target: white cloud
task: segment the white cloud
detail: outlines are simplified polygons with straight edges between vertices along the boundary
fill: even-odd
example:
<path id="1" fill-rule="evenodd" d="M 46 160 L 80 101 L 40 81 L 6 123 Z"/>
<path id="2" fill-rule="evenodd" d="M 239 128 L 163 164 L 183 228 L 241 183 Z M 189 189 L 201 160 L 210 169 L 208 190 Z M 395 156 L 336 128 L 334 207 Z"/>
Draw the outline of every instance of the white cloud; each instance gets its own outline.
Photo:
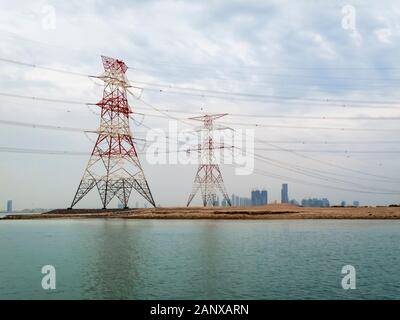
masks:
<path id="1" fill-rule="evenodd" d="M 384 28 L 382 29 L 376 30 L 374 33 L 380 42 L 387 44 L 391 44 L 392 42 L 393 31 L 389 28 Z"/>

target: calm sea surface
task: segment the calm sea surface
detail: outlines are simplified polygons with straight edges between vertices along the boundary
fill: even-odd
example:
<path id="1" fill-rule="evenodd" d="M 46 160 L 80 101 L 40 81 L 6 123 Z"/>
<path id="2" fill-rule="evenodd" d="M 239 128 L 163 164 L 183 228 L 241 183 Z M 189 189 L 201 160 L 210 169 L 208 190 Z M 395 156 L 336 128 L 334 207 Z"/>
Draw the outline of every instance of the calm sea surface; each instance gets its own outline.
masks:
<path id="1" fill-rule="evenodd" d="M 0 299 L 272 299 L 400 299 L 400 221 L 338 221 L 330 220 L 284 221 L 135 220 L 76 220 L 0 221 Z M 44 291 L 41 286 L 41 268 L 45 265 L 53 265 L 57 272 L 57 290 L 50 292 Z M 357 289 L 345 291 L 341 288 L 342 266 L 352 264 L 357 270 Z"/>

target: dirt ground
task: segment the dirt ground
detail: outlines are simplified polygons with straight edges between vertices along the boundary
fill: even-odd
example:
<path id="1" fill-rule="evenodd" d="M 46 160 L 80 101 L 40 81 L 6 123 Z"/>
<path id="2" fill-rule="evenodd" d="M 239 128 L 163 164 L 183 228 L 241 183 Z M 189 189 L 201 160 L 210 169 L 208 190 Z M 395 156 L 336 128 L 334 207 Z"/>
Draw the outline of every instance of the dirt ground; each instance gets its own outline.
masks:
<path id="1" fill-rule="evenodd" d="M 5 220 L 16 219 L 38 219 L 93 218 L 155 219 L 400 219 L 400 207 L 360 207 L 358 208 L 350 207 L 310 208 L 281 204 L 273 204 L 269 205 L 256 207 L 218 207 L 214 208 L 192 207 L 145 208 L 133 209 L 109 209 L 105 210 L 97 209 L 74 209 L 72 210 L 60 209 L 40 214 L 14 214 L 4 217 Z"/>

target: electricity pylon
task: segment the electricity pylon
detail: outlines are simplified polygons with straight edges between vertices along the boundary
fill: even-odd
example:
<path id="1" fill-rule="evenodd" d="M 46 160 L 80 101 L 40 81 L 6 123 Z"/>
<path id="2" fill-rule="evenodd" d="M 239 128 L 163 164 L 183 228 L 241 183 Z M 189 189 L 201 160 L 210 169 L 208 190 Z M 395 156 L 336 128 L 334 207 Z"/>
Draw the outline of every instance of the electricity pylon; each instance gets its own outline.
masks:
<path id="1" fill-rule="evenodd" d="M 137 154 L 129 124 L 129 117 L 132 112 L 129 106 L 127 98 L 127 89 L 130 85 L 125 74 L 128 68 L 123 61 L 103 56 L 102 61 L 105 72 L 98 78 L 104 81 L 103 99 L 96 104 L 101 108 L 101 116 L 97 139 L 86 168 L 70 208 L 75 206 L 92 188 L 97 187 L 104 210 L 115 195 L 127 209 L 128 201 L 133 188 L 150 203 L 155 207 L 155 203 L 146 179 Z"/>
<path id="2" fill-rule="evenodd" d="M 205 132 L 205 137 L 198 150 L 201 152 L 200 163 L 195 177 L 192 191 L 187 202 L 188 207 L 200 188 L 204 207 L 205 206 L 215 206 L 217 201 L 217 192 L 219 191 L 223 196 L 229 206 L 231 206 L 231 202 L 225 188 L 222 175 L 218 164 L 216 164 L 214 153 L 214 149 L 221 149 L 225 146 L 219 146 L 214 142 L 212 133 L 214 129 L 213 121 L 226 115 L 227 114 L 214 114 L 210 115 L 207 115 L 189 118 L 189 119 L 203 122 L 203 129 Z"/>

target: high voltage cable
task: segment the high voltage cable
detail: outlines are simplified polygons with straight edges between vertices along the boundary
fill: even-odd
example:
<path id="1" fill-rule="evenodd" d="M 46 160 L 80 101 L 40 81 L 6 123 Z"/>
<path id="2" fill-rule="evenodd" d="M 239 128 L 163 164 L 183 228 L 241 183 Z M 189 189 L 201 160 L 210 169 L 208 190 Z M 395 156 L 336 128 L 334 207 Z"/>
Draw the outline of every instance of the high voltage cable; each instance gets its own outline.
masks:
<path id="1" fill-rule="evenodd" d="M 320 126 L 302 126 L 284 125 L 264 124 L 254 123 L 232 122 L 227 122 L 224 124 L 232 125 L 251 126 L 256 127 L 279 128 L 306 129 L 330 130 L 351 131 L 382 131 L 387 132 L 398 131 L 400 130 L 394 129 L 385 129 L 363 128 L 336 127 Z M 0 95 L 9 97 L 50 102 L 63 103 L 77 104 L 86 105 L 91 105 L 91 103 L 80 102 L 78 101 L 58 99 L 38 97 L 34 96 L 28 96 L 13 94 L 4 93 L 0 92 Z M 181 119 L 171 116 L 167 113 L 171 110 L 165 110 L 157 108 L 143 100 L 135 97 L 135 98 L 159 113 L 163 116 L 172 119 L 183 122 L 183 123 L 188 124 Z M 379 117 L 370 118 L 367 120 L 389 120 L 385 118 Z M 150 117 L 158 115 L 144 114 Z M 399 118 L 395 117 L 394 119 L 392 117 L 390 120 L 397 120 Z M 328 117 L 324 118 L 328 120 Z M 134 96 L 131 92 L 129 93 Z M 140 110 L 139 108 L 136 109 Z"/>
<path id="2" fill-rule="evenodd" d="M 35 123 L 4 120 L 0 120 L 0 124 L 12 126 L 19 126 L 24 127 L 44 129 L 65 131 L 80 132 L 93 133 L 98 132 L 95 130 L 87 129 L 70 127 L 41 124 Z M 327 153 L 343 153 L 347 154 L 356 153 L 400 153 L 400 150 L 345 150 L 321 150 L 299 149 L 284 149 L 280 150 L 275 148 L 262 148 L 256 147 L 255 150 L 268 151 L 298 152 Z M 143 126 L 148 129 L 152 129 L 151 127 L 147 126 L 142 123 L 137 126 Z M 133 138 L 139 140 L 144 140 L 146 139 Z M 400 141 L 394 142 L 393 143 L 400 143 Z M 298 143 L 304 144 L 302 141 Z M 165 138 L 170 139 L 169 136 Z M 288 143 L 294 143 L 293 141 Z M 327 144 L 326 143 L 321 144 Z"/>
<path id="3" fill-rule="evenodd" d="M 55 150 L 41 149 L 27 148 L 5 147 L 0 147 L 0 152 L 9 153 L 27 153 L 32 154 L 55 155 L 61 155 L 84 156 L 90 156 L 91 152 L 87 151 L 88 152 L 78 151 Z M 160 154 L 181 153 L 196 152 L 202 149 L 185 149 L 183 150 L 172 150 L 158 151 L 154 153 Z M 146 154 L 146 150 L 142 152 L 137 152 L 137 154 Z M 213 149 L 220 149 L 224 147 L 217 147 Z"/>
<path id="4" fill-rule="evenodd" d="M 357 128 L 335 127 L 329 127 L 325 126 L 321 127 L 313 126 L 293 126 L 277 125 L 269 124 L 247 123 L 227 122 L 224 124 L 260 127 L 273 127 L 282 128 L 305 129 L 335 130 L 350 131 L 398 131 L 400 130 L 392 129 Z M 93 103 L 88 103 L 71 100 L 57 99 L 40 97 L 32 96 L 27 96 L 0 92 L 0 95 L 3 96 L 17 98 L 50 102 L 62 103 L 75 104 L 86 105 L 90 105 Z M 181 119 L 171 116 L 167 113 L 170 111 L 157 108 L 142 99 L 134 97 L 149 107 L 150 105 L 152 109 L 171 119 L 177 120 L 187 124 L 186 122 Z M 389 120 L 381 117 L 374 117 L 376 118 L 369 117 L 368 120 Z M 396 119 L 390 118 L 390 120 L 398 120 L 397 116 Z M 147 114 L 147 116 L 157 116 L 155 115 Z M 328 120 L 328 117 L 324 118 Z M 129 93 L 134 96 L 131 92 Z M 254 115 L 250 115 L 253 117 Z M 238 116 L 238 114 L 235 115 Z"/>
<path id="5" fill-rule="evenodd" d="M 275 166 L 297 173 L 310 177 L 318 179 L 325 181 L 331 181 L 329 182 L 335 181 L 339 183 L 351 184 L 360 187 L 365 188 L 364 186 L 359 184 L 352 181 L 348 181 L 339 179 L 335 177 L 326 176 L 326 174 L 331 175 L 335 174 L 328 172 L 328 173 L 318 169 L 309 169 L 302 166 L 296 165 L 273 159 L 254 153 L 253 154 L 258 160 L 274 166 Z M 381 189 L 387 191 L 387 190 Z"/>
<path id="6" fill-rule="evenodd" d="M 400 81 L 400 78 L 367 78 L 363 77 L 358 79 L 353 77 L 341 77 L 343 76 L 335 77 L 322 77 L 313 75 L 295 74 L 282 74 L 260 73 L 256 73 L 253 71 L 251 75 L 263 76 L 285 78 L 304 78 L 326 80 L 345 80 L 374 81 Z M 86 77 L 88 75 L 81 72 L 71 71 L 55 68 L 24 62 L 19 61 L 0 57 L 0 61 L 19 65 L 23 66 L 36 68 L 51 71 Z M 146 69 L 134 67 L 130 67 L 131 70 L 143 71 L 147 72 L 148 71 L 154 72 L 155 71 L 159 71 L 160 69 Z M 249 74 L 235 71 L 232 73 L 239 74 Z M 254 69 L 261 69 L 258 67 L 254 67 Z M 275 69 L 286 69 L 280 67 Z M 165 73 L 165 70 L 160 72 Z M 395 69 L 400 69 L 399 67 Z M 215 71 L 215 69 L 212 70 Z"/>
<path id="7" fill-rule="evenodd" d="M 330 182 L 334 181 L 334 182 L 343 184 L 348 184 L 358 186 L 367 189 L 373 190 L 375 188 L 369 188 L 359 184 L 351 181 L 347 181 L 340 179 L 325 176 L 327 175 L 316 173 L 321 170 L 311 170 L 297 165 L 287 164 L 284 162 L 269 158 L 260 155 L 252 152 L 256 159 L 265 163 L 291 171 L 312 178 Z M 384 189 L 375 189 L 380 191 L 394 193 L 400 193 L 400 191 L 395 191 Z M 240 147 L 236 149 L 242 150 Z"/>
<path id="8" fill-rule="evenodd" d="M 390 177 L 388 177 L 370 173 L 359 170 L 346 167 L 340 165 L 326 160 L 317 159 L 289 149 L 271 144 L 264 140 L 259 139 L 255 139 L 256 142 L 265 143 L 280 150 L 291 153 L 295 155 L 321 164 L 353 173 L 357 173 L 356 174 L 374 178 L 374 181 L 388 182 L 397 180 Z M 396 181 L 400 182 L 400 178 Z M 371 178 L 368 179 L 372 180 Z M 379 180 L 375 179 L 378 178 Z M 367 178 L 362 178 L 365 179 Z"/>
<path id="9" fill-rule="evenodd" d="M 396 101 L 386 101 L 374 102 L 363 100 L 357 100 L 326 98 L 306 98 L 291 96 L 279 96 L 250 93 L 234 92 L 202 89 L 186 87 L 181 87 L 164 84 L 137 81 L 135 82 L 141 84 L 139 83 L 155 86 L 167 88 L 172 88 L 182 90 L 190 91 L 207 93 L 211 93 L 219 95 L 224 95 L 245 97 L 260 98 L 265 98 L 274 100 L 293 101 L 313 102 L 328 103 L 336 103 L 343 104 L 347 103 L 362 104 L 377 104 L 392 105 L 396 105 L 399 103 Z M 38 68 L 51 71 L 65 73 L 73 75 L 83 76 L 88 77 L 94 77 L 90 75 L 77 72 L 41 66 L 24 62 L 2 58 L 0 58 L 1 61 L 20 65 L 29 67 Z"/>
<path id="10" fill-rule="evenodd" d="M 127 88 L 127 92 L 133 97 L 137 100 L 140 101 L 147 106 L 161 114 L 166 117 L 174 120 L 182 122 L 182 123 L 186 124 L 186 122 L 181 119 L 174 117 L 170 115 L 166 112 L 165 112 L 149 103 L 140 98 L 137 97 L 128 89 Z"/>
<path id="11" fill-rule="evenodd" d="M 23 62 L 13 60 L 9 59 L 1 58 L 0 56 L 0 61 L 10 63 L 19 65 L 29 67 L 46 70 L 55 72 L 68 74 L 77 76 L 88 77 L 89 75 L 83 73 L 72 71 L 68 71 L 66 70 L 49 67 L 39 65 Z"/>
<path id="12" fill-rule="evenodd" d="M 87 156 L 91 154 L 88 152 L 67 151 L 57 150 L 32 149 L 23 148 L 5 147 L 0 147 L 0 152 L 11 153 L 19 153 L 38 154 L 61 155 L 66 155 Z M 282 178 L 286 180 L 297 182 L 303 184 L 309 185 L 324 186 L 322 187 L 333 189 L 345 191 L 349 191 L 361 193 L 376 194 L 398 194 L 398 192 L 380 192 L 364 190 L 344 188 L 330 185 L 323 185 L 318 183 L 306 181 L 291 177 L 287 177 L 285 176 L 267 172 L 259 169 L 255 169 L 256 173 L 259 172 L 263 172 L 269 177 L 277 177 Z M 186 150 L 175 150 L 173 151 L 166 151 L 161 153 L 186 152 Z M 139 153 L 139 154 L 143 154 L 145 152 Z"/>
<path id="13" fill-rule="evenodd" d="M 400 141 L 356 141 L 288 141 L 271 141 L 257 140 L 256 138 L 256 142 L 267 143 L 295 144 L 307 145 L 308 144 L 319 144 L 323 145 L 336 144 L 400 144 Z M 23 122 L 7 120 L 0 120 L 0 124 L 12 126 L 17 126 L 35 128 L 54 130 L 68 131 L 85 132 L 94 132 L 97 130 L 89 129 L 59 126 L 35 123 L 29 122 Z M 374 150 L 370 151 L 366 150 L 362 151 L 340 150 L 313 150 L 301 149 L 297 150 L 284 148 L 281 148 L 281 151 L 290 152 L 339 152 L 346 153 L 396 153 L 400 152 L 395 150 Z M 270 149 L 260 148 L 255 148 L 259 150 L 270 151 L 279 151 L 277 146 L 273 146 L 275 147 Z M 153 128 L 148 126 L 141 122 L 138 126 L 142 126 L 149 130 Z M 143 132 L 134 132 L 136 133 L 143 134 Z M 133 119 L 132 117 L 129 118 Z"/>
<path id="14" fill-rule="evenodd" d="M 366 131 L 389 132 L 400 132 L 400 129 L 374 128 L 363 128 L 341 127 L 319 126 L 306 126 L 286 125 L 264 124 L 255 123 L 235 122 L 221 122 L 221 124 L 230 125 L 235 125 L 251 127 L 279 128 L 303 129 L 329 130 L 350 131 Z M 159 118 L 160 117 L 165 118 L 165 116 L 161 115 L 147 114 L 143 114 L 150 117 L 155 117 Z M 400 120 L 400 119 L 390 119 L 393 120 Z M 376 119 L 383 120 L 382 118 Z M 167 117 L 170 118 L 172 117 Z M 178 120 L 181 121 L 183 120 Z"/>
<path id="15" fill-rule="evenodd" d="M 73 132 L 93 133 L 97 133 L 98 129 L 95 130 L 91 129 L 76 128 L 72 127 L 58 126 L 41 124 L 25 122 L 14 121 L 4 120 L 0 120 L 0 124 L 12 126 L 18 126 L 23 127 L 36 128 L 50 130 L 68 131 Z M 137 138 L 133 138 L 131 139 L 138 140 L 142 140 L 144 141 L 146 139 Z"/>
<path id="16" fill-rule="evenodd" d="M 327 185 L 313 182 L 308 182 L 304 180 L 299 179 L 278 174 L 265 171 L 266 170 L 254 169 L 255 173 L 261 175 L 265 177 L 273 178 L 281 180 L 290 181 L 304 185 L 309 186 L 316 186 L 324 188 L 337 190 L 342 191 L 359 193 L 368 194 L 379 194 L 392 195 L 396 195 L 399 193 L 394 193 L 365 191 L 354 189 L 348 188 L 336 187 L 331 185 Z"/>
<path id="17" fill-rule="evenodd" d="M 266 115 L 262 114 L 251 114 L 229 113 L 229 116 L 236 117 L 263 118 L 272 118 L 299 119 L 322 120 L 360 120 L 383 121 L 389 121 L 400 120 L 400 116 L 387 117 L 377 116 L 351 116 L 347 117 L 331 116 L 324 116 L 302 115 L 278 115 L 270 114 Z M 86 105 L 93 105 L 93 103 L 86 102 L 74 100 L 60 99 L 23 95 L 0 92 L 0 96 L 38 101 L 52 102 L 65 104 Z M 153 106 L 148 108 L 138 107 L 134 107 L 134 109 L 141 110 L 154 110 L 171 119 L 177 119 L 177 118 L 168 114 L 169 113 L 192 114 L 199 114 L 197 112 L 159 108 Z M 137 98 L 133 93 L 129 92 L 135 99 L 139 101 L 148 106 L 150 106 L 150 104 L 141 98 Z M 150 116 L 157 116 L 150 114 L 144 114 Z"/>
<path id="18" fill-rule="evenodd" d="M 284 66 L 248 65 L 239 65 L 235 64 L 234 68 L 239 69 L 245 69 L 254 71 L 255 70 L 261 70 L 263 69 L 268 70 L 275 69 L 282 70 L 280 69 L 289 70 L 400 70 L 400 67 L 372 67 L 358 66 L 360 67 L 348 66 L 292 66 L 288 67 Z M 43 46 L 56 48 L 62 50 L 68 50 L 72 52 L 87 53 L 87 50 L 80 49 L 67 47 L 62 46 L 32 39 L 22 36 L 16 33 L 4 30 L 0 30 L 1 33 L 5 33 L 14 37 L 28 42 L 32 42 Z M 220 65 L 194 63 L 188 64 L 189 63 L 183 64 L 180 60 L 179 63 L 172 66 L 172 67 L 177 68 L 205 69 L 208 68 L 214 71 L 222 66 Z M 152 59 L 150 63 L 153 65 L 164 65 L 171 66 L 171 61 L 154 60 Z M 148 64 L 148 60 L 136 59 Z M 290 61 L 286 60 L 285 63 L 298 62 L 296 61 Z M 100 56 L 102 54 L 98 53 L 96 55 Z"/>
<path id="19" fill-rule="evenodd" d="M 215 95 L 203 93 L 199 93 L 180 91 L 172 91 L 168 89 L 159 90 L 152 88 L 144 87 L 143 90 L 147 91 L 151 91 L 159 93 L 163 93 L 181 95 L 185 95 L 193 97 L 206 98 L 213 98 L 228 101 L 250 101 L 257 102 L 265 104 L 275 104 L 279 102 L 279 99 L 255 97 L 234 97 L 226 95 Z M 382 106 L 378 104 L 370 105 L 365 104 L 355 105 L 351 105 L 346 102 L 330 102 L 325 99 L 320 101 L 308 101 L 306 106 L 319 106 L 335 108 L 355 109 L 359 108 L 366 109 L 399 109 L 399 107 L 394 105 L 384 105 Z M 307 102 L 299 100 L 285 100 L 285 106 L 302 105 L 302 106 Z"/>
<path id="20" fill-rule="evenodd" d="M 33 123 L 23 122 L 4 120 L 0 120 L 0 124 L 13 126 L 17 126 L 35 128 L 45 129 L 52 130 L 71 131 L 76 132 L 92 132 L 96 130 L 94 130 L 78 128 L 67 127 L 50 125 L 39 124 Z"/>
<path id="21" fill-rule="evenodd" d="M 228 125 L 235 125 L 247 127 L 254 127 L 277 128 L 281 128 L 300 129 L 304 129 L 327 130 L 349 131 L 353 131 L 382 132 L 400 132 L 400 129 L 374 128 L 363 128 L 341 127 L 318 126 L 309 126 L 285 125 L 263 124 L 254 123 L 232 122 L 223 122 L 223 124 Z"/>
<path id="22" fill-rule="evenodd" d="M 339 144 L 337 145 L 343 144 L 348 145 L 361 144 L 361 145 L 365 144 L 369 145 L 380 144 L 400 144 L 400 140 L 389 140 L 391 141 L 379 140 L 362 141 L 350 140 L 336 141 L 328 140 L 262 140 L 256 139 L 255 142 L 263 142 L 267 144 L 271 144 L 271 147 L 273 143 L 286 144 L 292 144 L 311 145 L 309 144 L 318 145 L 324 145 Z M 288 149 L 286 150 L 282 150 L 285 151 L 293 151 Z"/>
<path id="23" fill-rule="evenodd" d="M 318 75 L 300 74 L 290 74 L 268 73 L 263 73 L 253 72 L 249 74 L 248 72 L 244 73 L 243 72 L 231 71 L 227 70 L 229 71 L 224 73 L 229 74 L 250 75 L 271 77 L 284 78 L 301 78 L 305 79 L 328 80 L 348 80 L 371 81 L 400 81 L 400 78 L 370 78 L 360 77 L 358 78 L 345 76 L 329 76 L 327 77 Z M 169 73 L 173 73 L 173 70 L 152 69 L 132 66 L 134 67 L 130 67 L 131 70 L 149 72 Z M 225 69 L 221 71 L 226 71 Z M 214 71 L 216 70 L 211 70 Z"/>
<path id="24" fill-rule="evenodd" d="M 2 96 L 14 98 L 18 98 L 22 99 L 43 101 L 48 102 L 63 103 L 72 104 L 83 105 L 87 105 L 90 103 L 87 103 L 79 101 L 70 100 L 58 99 L 41 97 L 31 96 L 21 95 L 8 93 L 0 92 L 0 96 Z"/>
<path id="25" fill-rule="evenodd" d="M 257 148 L 256 146 L 255 150 L 267 151 L 274 152 L 298 152 L 303 153 L 301 152 L 308 153 L 331 153 L 352 154 L 362 153 L 373 154 L 396 154 L 400 153 L 400 150 L 328 150 L 306 149 L 297 149 L 279 150 L 275 148 Z"/>
<path id="26" fill-rule="evenodd" d="M 189 91 L 209 93 L 214 94 L 234 96 L 252 97 L 257 98 L 264 98 L 280 100 L 314 102 L 322 102 L 343 103 L 366 104 L 377 104 L 394 105 L 398 105 L 399 101 L 372 101 L 352 99 L 321 98 L 308 98 L 292 96 L 265 95 L 264 94 L 248 93 L 228 91 L 212 90 L 195 88 L 191 87 L 184 87 L 176 86 L 165 84 L 154 83 L 139 81 L 132 81 L 139 84 L 149 85 L 158 87 L 162 87 L 172 89 L 184 90 Z"/>
<path id="27" fill-rule="evenodd" d="M 378 116 L 326 116 L 302 115 L 288 115 L 276 114 L 278 115 L 270 114 L 250 114 L 230 113 L 229 111 L 228 116 L 231 117 L 238 117 L 261 118 L 294 119 L 317 120 L 369 120 L 373 121 L 377 120 L 388 121 L 400 120 L 400 116 L 390 116 L 386 117 Z M 189 115 L 198 114 L 197 112 L 169 109 L 158 109 L 165 112 L 174 113 L 187 114 Z M 136 109 L 141 110 L 152 110 L 149 108 L 139 108 L 135 107 Z M 149 116 L 154 116 L 149 114 L 145 114 Z"/>

